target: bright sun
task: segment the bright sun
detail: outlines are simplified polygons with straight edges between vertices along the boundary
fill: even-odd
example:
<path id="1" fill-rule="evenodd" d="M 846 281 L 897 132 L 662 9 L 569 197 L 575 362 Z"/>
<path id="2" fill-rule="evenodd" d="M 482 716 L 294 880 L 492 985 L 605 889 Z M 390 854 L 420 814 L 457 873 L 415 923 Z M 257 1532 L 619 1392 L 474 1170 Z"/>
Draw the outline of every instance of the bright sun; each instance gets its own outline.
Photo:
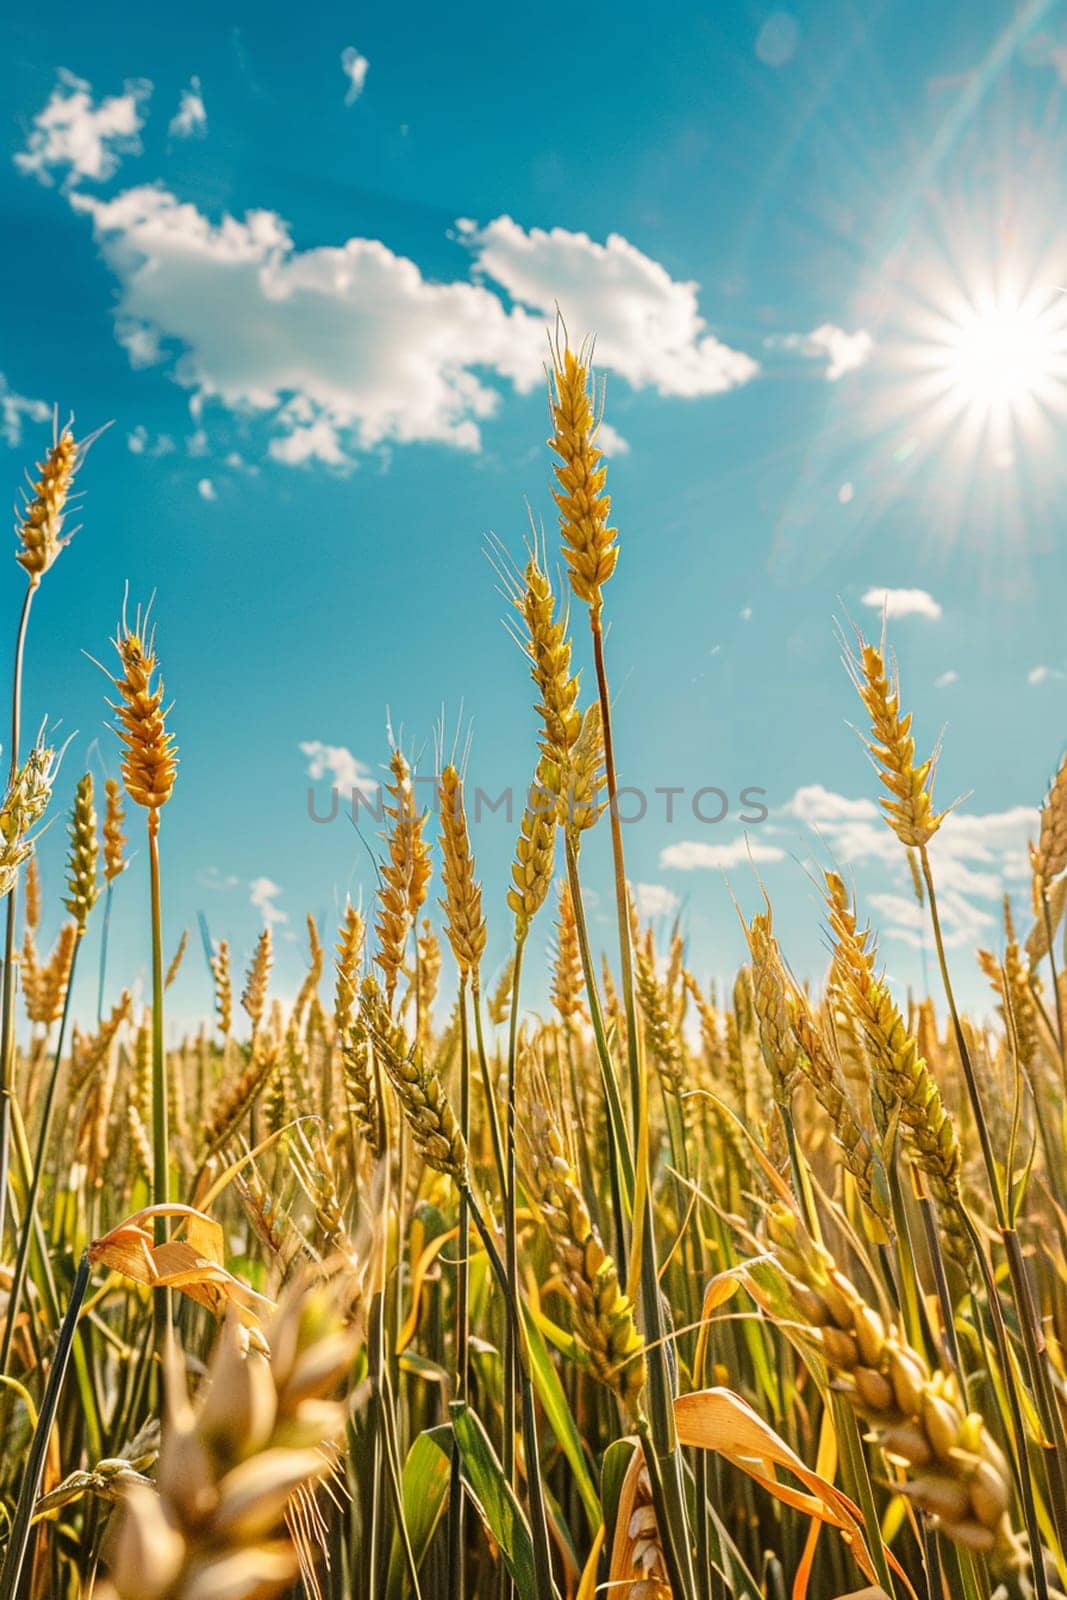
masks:
<path id="1" fill-rule="evenodd" d="M 1030 296 L 1023 299 L 989 295 L 959 311 L 957 321 L 944 330 L 944 344 L 937 357 L 946 392 L 959 405 L 988 415 L 1017 416 L 1032 401 L 1052 402 L 1060 397 L 1066 358 L 1062 307 Z"/>
<path id="2" fill-rule="evenodd" d="M 927 272 L 911 304 L 904 337 L 897 349 L 895 404 L 903 449 L 914 451 L 916 461 L 950 449 L 957 463 L 962 459 L 1004 470 L 1059 450 L 1067 408 L 1067 295 L 1053 269 L 1030 273 L 1003 268 L 999 273 L 968 272 L 945 263 L 938 272 Z"/>

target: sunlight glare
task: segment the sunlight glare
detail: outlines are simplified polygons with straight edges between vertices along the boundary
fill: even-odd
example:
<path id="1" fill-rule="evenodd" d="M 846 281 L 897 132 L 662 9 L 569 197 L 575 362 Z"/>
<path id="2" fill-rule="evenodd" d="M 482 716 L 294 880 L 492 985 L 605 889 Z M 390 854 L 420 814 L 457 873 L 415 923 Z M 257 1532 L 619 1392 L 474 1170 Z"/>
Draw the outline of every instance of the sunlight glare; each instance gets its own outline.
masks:
<path id="1" fill-rule="evenodd" d="M 1040 398 L 1062 374 L 1064 353 L 1062 328 L 1048 306 L 1030 299 L 990 298 L 969 307 L 947 333 L 941 362 L 945 383 L 958 402 L 986 413 L 1001 412 L 1013 413 L 1031 399 Z"/>

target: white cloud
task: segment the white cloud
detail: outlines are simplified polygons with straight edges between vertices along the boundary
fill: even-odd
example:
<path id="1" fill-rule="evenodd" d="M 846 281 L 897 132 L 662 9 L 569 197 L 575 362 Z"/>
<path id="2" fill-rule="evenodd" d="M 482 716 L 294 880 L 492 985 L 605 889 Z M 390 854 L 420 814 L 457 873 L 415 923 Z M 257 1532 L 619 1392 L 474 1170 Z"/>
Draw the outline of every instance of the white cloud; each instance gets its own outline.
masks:
<path id="1" fill-rule="evenodd" d="M 742 608 L 739 614 L 740 620 L 747 623 L 752 617 L 752 607 L 747 605 Z"/>
<path id="2" fill-rule="evenodd" d="M 878 932 L 918 949 L 933 947 L 928 914 L 913 897 L 892 893 L 874 893 L 868 897 L 870 905 L 882 920 Z M 992 913 L 976 907 L 959 892 L 941 887 L 938 894 L 938 910 L 945 945 L 950 948 L 963 947 L 973 948 L 987 935 L 987 931 L 998 920 Z"/>
<path id="3" fill-rule="evenodd" d="M 636 883 L 631 886 L 631 892 L 638 915 L 644 919 L 650 919 L 660 916 L 671 916 L 676 912 L 680 903 L 680 897 L 664 885 L 652 883 Z"/>
<path id="4" fill-rule="evenodd" d="M 238 885 L 239 879 L 235 876 L 222 874 L 218 868 L 213 865 L 198 870 L 196 874 L 197 884 L 202 888 L 212 891 L 220 891 L 232 889 Z"/>
<path id="5" fill-rule="evenodd" d="M 959 681 L 959 673 L 953 669 L 949 669 L 938 676 L 935 680 L 934 686 L 939 689 L 949 687 L 953 685 Z"/>
<path id="6" fill-rule="evenodd" d="M 1029 685 L 1036 686 L 1049 681 L 1062 679 L 1065 675 L 1061 669 L 1044 665 L 1038 665 L 1029 671 L 1027 675 L 1027 681 Z"/>
<path id="7" fill-rule="evenodd" d="M 508 218 L 463 233 L 478 272 L 507 290 L 509 305 L 483 281 L 434 282 L 379 240 L 352 238 L 341 245 L 295 249 L 285 220 L 268 210 L 213 221 L 159 185 L 130 188 L 107 201 L 75 193 L 70 203 L 91 219 L 103 256 L 120 281 L 116 332 L 134 362 L 164 361 L 200 409 L 211 399 L 233 410 L 268 415 L 279 430 L 270 452 L 288 465 L 317 460 L 342 467 L 350 450 L 368 450 L 388 442 L 432 441 L 471 451 L 481 447 L 480 425 L 500 407 L 500 379 L 525 392 L 544 381 L 545 323 L 557 295 L 575 328 L 597 327 L 597 367 L 668 395 L 708 395 L 747 380 L 758 370 L 750 358 L 717 342 L 697 312 L 695 284 L 674 282 L 664 268 L 616 234 L 604 245 L 560 229 L 527 234 Z M 606 442 L 617 451 L 621 441 L 609 430 Z"/>
<path id="8" fill-rule="evenodd" d="M 861 329 L 851 333 L 831 323 L 823 323 L 806 335 L 798 333 L 770 337 L 767 342 L 771 348 L 783 348 L 813 359 L 826 360 L 825 378 L 832 383 L 866 364 L 873 352 L 874 342 L 869 332 Z"/>
<path id="9" fill-rule="evenodd" d="M 20 171 L 33 175 L 46 185 L 54 183 L 53 169 L 66 169 L 69 186 L 84 178 L 96 181 L 107 179 L 116 171 L 122 154 L 140 151 L 138 135 L 145 121 L 140 108 L 151 92 L 151 84 L 143 80 L 126 82 L 123 94 L 94 102 L 91 85 L 62 68 L 46 106 L 36 116 L 24 149 L 16 153 L 13 160 Z"/>
<path id="10" fill-rule="evenodd" d="M 542 334 L 522 312 L 508 312 L 489 290 L 469 283 L 434 284 L 424 279 L 417 266 L 375 240 L 351 239 L 341 246 L 295 251 L 283 220 L 271 212 L 250 212 L 243 221 L 227 216 L 217 225 L 163 189 L 144 186 L 100 202 L 76 195 L 76 207 L 90 214 L 105 257 L 122 282 L 117 333 L 125 345 L 144 330 L 181 348 L 172 372 L 202 402 L 213 397 L 232 409 L 273 413 L 287 435 L 293 431 L 289 402 L 299 400 L 307 425 L 323 419 L 335 433 L 345 429 L 364 450 L 384 442 L 437 441 L 473 451 L 480 445 L 479 422 L 495 413 L 500 396 L 475 369 L 495 369 L 527 388 L 539 380 Z M 314 439 L 277 447 L 299 459 L 333 448 L 325 431 Z"/>
<path id="11" fill-rule="evenodd" d="M 345 797 L 358 792 L 372 798 L 377 795 L 380 785 L 371 774 L 371 770 L 345 747 L 329 745 L 319 740 L 300 742 L 299 749 L 308 759 L 307 774 L 314 782 L 327 778 Z"/>
<path id="12" fill-rule="evenodd" d="M 597 439 L 597 443 L 606 457 L 619 457 L 630 453 L 630 446 L 627 440 L 609 423 L 605 421 L 600 424 Z"/>
<path id="13" fill-rule="evenodd" d="M 136 424 L 127 436 L 127 447 L 132 454 L 156 457 L 165 456 L 173 453 L 176 448 L 173 438 L 164 432 L 160 434 L 153 440 L 144 424 Z"/>
<path id="14" fill-rule="evenodd" d="M 369 61 L 354 46 L 348 46 L 341 53 L 341 67 L 349 82 L 345 98 L 345 105 L 351 105 L 359 98 L 364 89 L 369 68 Z"/>
<path id="15" fill-rule="evenodd" d="M 902 589 L 878 587 L 869 587 L 861 597 L 861 604 L 884 613 L 890 619 L 916 615 L 936 620 L 942 616 L 942 607 L 927 591 L 920 589 Z"/>
<path id="16" fill-rule="evenodd" d="M 267 876 L 260 876 L 249 883 L 250 903 L 260 914 L 265 924 L 269 925 L 288 922 L 288 915 L 274 903 L 283 890 Z"/>
<path id="17" fill-rule="evenodd" d="M 1028 873 L 1027 846 L 1039 823 L 1037 809 L 1020 805 L 998 812 L 981 814 L 955 810 L 947 816 L 928 847 L 940 907 L 953 944 L 971 944 L 995 917 L 967 897 L 996 904 L 1008 883 L 1024 881 Z M 871 799 L 845 797 L 816 784 L 799 789 L 779 812 L 818 833 L 821 853 L 846 866 L 876 866 L 888 871 L 904 892 L 871 894 L 870 901 L 888 920 L 887 933 L 918 945 L 926 925 L 910 894 L 911 882 L 905 852 Z"/>
<path id="18" fill-rule="evenodd" d="M 620 374 L 633 388 L 652 386 L 663 395 L 693 396 L 720 393 L 749 381 L 758 371 L 757 363 L 748 355 L 729 347 L 712 335 L 698 309 L 696 282 L 673 280 L 665 268 L 618 234 L 610 234 L 603 245 L 583 233 L 558 228 L 525 230 L 506 214 L 480 229 L 468 221 L 457 223 L 457 231 L 473 253 L 476 270 L 504 288 L 513 301 L 538 313 L 538 365 L 544 360 L 543 318 L 554 319 L 558 308 L 570 330 L 596 330 L 596 361 L 601 368 Z"/>
<path id="19" fill-rule="evenodd" d="M 182 91 L 177 111 L 169 123 L 168 131 L 173 137 L 186 138 L 205 135 L 207 126 L 207 115 L 199 78 L 193 75 L 187 88 Z"/>
<path id="20" fill-rule="evenodd" d="M 755 864 L 776 862 L 784 859 L 786 853 L 776 846 L 758 844 L 742 836 L 726 844 L 716 844 L 699 841 L 682 841 L 664 848 L 659 855 L 659 867 L 686 871 L 701 868 L 726 869 L 751 862 Z"/>
<path id="21" fill-rule="evenodd" d="M 199 480 L 197 486 L 198 493 L 203 500 L 207 502 L 214 502 L 219 498 L 213 481 L 209 478 L 204 477 Z"/>
<path id="22" fill-rule="evenodd" d="M 832 828 L 844 822 L 877 819 L 881 814 L 874 802 L 866 798 L 850 798 L 836 793 L 819 784 L 801 786 L 782 808 L 783 813 L 811 826 Z"/>
<path id="23" fill-rule="evenodd" d="M 23 396 L 10 388 L 4 375 L 0 372 L 0 433 L 8 445 L 13 448 L 21 444 L 23 420 L 39 425 L 49 421 L 53 414 L 53 408 L 44 401 Z"/>
<path id="24" fill-rule="evenodd" d="M 269 442 L 268 453 L 272 458 L 289 465 L 306 465 L 316 461 L 342 468 L 352 465 L 343 448 L 338 427 L 325 416 L 315 416 L 312 406 L 300 399 L 292 401 L 279 413 L 278 424 L 284 431 Z"/>

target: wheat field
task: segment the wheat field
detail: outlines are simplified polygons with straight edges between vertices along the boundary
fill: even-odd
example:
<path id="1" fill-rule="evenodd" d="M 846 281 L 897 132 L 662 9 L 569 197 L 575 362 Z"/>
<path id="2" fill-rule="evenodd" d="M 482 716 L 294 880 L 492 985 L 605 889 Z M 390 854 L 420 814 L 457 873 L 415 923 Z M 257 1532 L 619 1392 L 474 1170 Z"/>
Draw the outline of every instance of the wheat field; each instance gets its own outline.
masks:
<path id="1" fill-rule="evenodd" d="M 222 939 L 212 953 L 216 1012 L 176 1048 L 166 1044 L 166 995 L 186 948 L 164 948 L 167 807 L 180 776 L 162 624 L 126 610 L 105 658 L 116 780 L 75 780 L 61 930 L 52 950 L 39 947 L 43 895 L 35 842 L 56 811 L 60 760 L 46 729 L 30 744 L 21 728 L 22 660 L 36 593 L 67 548 L 70 506 L 97 459 L 68 426 L 47 447 L 18 513 L 9 775 L 0 821 L 5 930 L 0 1038 L 0 1600 L 97 1595 L 102 1600 L 266 1600 L 266 1596 L 611 1600 L 986 1600 L 1067 1593 L 1067 982 L 1061 969 L 1067 881 L 1067 760 L 1057 767 L 1031 848 L 1032 922 L 1016 928 L 1007 906 L 997 951 L 952 951 L 988 980 L 986 1014 L 957 1009 L 929 846 L 944 821 L 888 647 L 849 632 L 844 646 L 886 826 L 907 858 L 938 957 L 930 994 L 898 994 L 847 877 L 826 861 L 811 953 L 780 948 L 769 901 L 744 922 L 749 959 L 727 991 L 692 970 L 680 930 L 657 946 L 631 902 L 616 797 L 628 754 L 614 745 L 606 631 L 613 585 L 625 582 L 626 535 L 612 527 L 590 353 L 559 340 L 550 377 L 552 483 L 559 537 L 496 559 L 517 643 L 516 709 L 532 688 L 539 732 L 506 895 L 482 893 L 461 769 L 441 761 L 436 806 L 421 808 L 410 755 L 392 749 L 374 905 L 348 908 L 334 936 L 308 917 L 306 978 L 291 1006 L 273 996 L 270 926 L 242 972 Z M 142 912 L 152 995 L 139 1005 L 107 962 L 107 927 L 132 849 L 147 851 L 151 894 Z M 583 894 L 583 845 L 594 827 L 609 834 L 618 919 L 610 949 L 593 946 Z M 102 946 L 99 1014 L 73 1015 L 74 977 L 89 929 Z M 513 953 L 504 973 L 484 971 L 488 919 L 509 928 Z M 524 1002 L 523 976 L 549 963 L 551 1010 L 540 1016 Z M 578 635 L 594 666 L 588 686 L 571 661 Z M 444 947 L 459 984 L 441 993 Z"/>

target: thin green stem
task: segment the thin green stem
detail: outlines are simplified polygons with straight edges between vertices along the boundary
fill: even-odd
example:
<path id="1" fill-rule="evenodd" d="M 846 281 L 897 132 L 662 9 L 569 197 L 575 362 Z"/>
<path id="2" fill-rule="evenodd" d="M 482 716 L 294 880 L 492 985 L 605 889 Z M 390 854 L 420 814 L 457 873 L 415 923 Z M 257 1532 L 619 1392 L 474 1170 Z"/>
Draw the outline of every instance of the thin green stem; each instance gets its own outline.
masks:
<path id="1" fill-rule="evenodd" d="M 478 1059 L 485 1103 L 489 1122 L 495 1162 L 502 1200 L 507 1191 L 507 1170 L 503 1140 L 496 1100 L 496 1091 L 493 1081 L 484 1039 L 480 989 L 475 987 L 472 994 Z"/>
<path id="2" fill-rule="evenodd" d="M 51 1130 L 56 1092 L 71 1001 L 78 953 L 83 940 L 80 929 L 73 949 L 54 1055 L 41 1109 L 36 1151 L 26 1194 L 15 1264 L 8 1300 L 2 1341 L 0 1345 L 0 1371 L 7 1371 L 14 1329 L 17 1323 L 26 1277 L 33 1231 L 33 1225 Z"/>
<path id="3" fill-rule="evenodd" d="M 651 1439 L 663 1480 L 663 1497 L 657 1508 L 670 1576 L 678 1600 L 694 1595 L 696 1587 L 681 1461 L 674 1421 L 674 1380 L 668 1358 L 655 1248 L 650 1172 L 642 1173 L 644 1202 L 634 1220 L 640 1243 L 641 1307 L 649 1345 L 648 1380 Z M 589 609 L 602 726 L 620 956 L 620 972 L 626 1022 L 634 1151 L 640 1152 L 644 1144 L 647 1092 L 636 1006 L 626 871 L 617 798 L 618 791 L 600 602 Z"/>
<path id="4" fill-rule="evenodd" d="M 159 831 L 159 811 L 153 808 L 148 815 L 152 959 L 152 1064 L 153 1204 L 166 1206 L 170 1197 L 169 1174 L 169 1115 L 164 1042 L 164 983 L 160 865 L 158 837 Z M 153 1297 L 153 1313 L 156 1352 L 162 1358 L 170 1320 L 170 1293 Z M 156 1245 L 167 1241 L 167 1222 L 163 1216 L 157 1216 L 153 1225 Z"/>
<path id="5" fill-rule="evenodd" d="M 920 849 L 921 868 L 927 892 L 929 908 L 941 978 L 952 1021 L 954 1035 L 995 1207 L 998 1223 L 1003 1228 L 1008 1222 L 1003 1185 L 982 1103 L 976 1076 L 956 1004 L 950 977 L 938 910 L 936 892 L 927 848 L 924 844 Z"/>
<path id="6" fill-rule="evenodd" d="M 14 957 L 18 878 L 7 895 L 3 969 L 0 985 L 0 1122 L 0 1248 L 4 1237 L 11 1148 L 11 1104 L 14 1092 Z M 8 786 L 9 790 L 18 770 L 21 721 L 21 706 L 25 644 L 32 601 L 39 581 L 31 576 L 24 596 L 16 637 L 13 672 Z"/>
<path id="7" fill-rule="evenodd" d="M 516 1347 L 520 1354 L 522 1409 L 522 1430 L 524 1445 L 526 1477 L 538 1595 L 554 1600 L 558 1593 L 553 1579 L 546 1510 L 539 1455 L 533 1387 L 529 1372 L 528 1357 L 518 1302 L 490 1229 L 467 1182 L 460 1186 L 467 1199 L 471 1216 L 482 1242 L 491 1266 L 503 1293 Z"/>
<path id="8" fill-rule="evenodd" d="M 632 1212 L 634 1197 L 634 1172 L 623 1103 L 607 1038 L 595 972 L 593 966 L 580 879 L 577 846 L 568 834 L 565 845 L 566 865 L 574 913 L 577 938 L 597 1056 L 608 1111 L 609 1167 L 615 1228 L 615 1252 L 621 1280 L 626 1281 L 628 1255 L 627 1228 Z"/>
<path id="9" fill-rule="evenodd" d="M 0 1600 L 16 1600 L 28 1549 L 34 1508 L 40 1491 L 52 1427 L 54 1423 L 64 1380 L 69 1363 L 81 1307 L 89 1281 L 90 1267 L 87 1253 L 82 1256 L 72 1287 L 71 1294 L 59 1334 L 20 1489 L 0 1578 Z"/>
<path id="10" fill-rule="evenodd" d="M 455 1397 L 469 1404 L 469 1304 L 470 1282 L 469 1243 L 470 1220 L 469 1207 L 465 1195 L 460 1193 L 456 1277 L 456 1378 Z M 465 1593 L 465 1503 L 461 1488 L 459 1452 L 454 1450 L 450 1469 L 449 1522 L 448 1529 L 450 1592 L 458 1596 Z M 460 1128 L 465 1145 L 470 1146 L 470 1045 L 467 1000 L 467 979 L 461 978 L 459 994 L 460 1026 Z"/>
<path id="11" fill-rule="evenodd" d="M 505 1137 L 506 1183 L 504 1199 L 505 1265 L 513 1297 L 518 1298 L 516 1130 L 516 1063 L 518 1036 L 518 1012 L 525 939 L 524 935 L 516 938 L 513 961 L 506 1078 Z M 519 1358 L 515 1331 L 511 1319 L 506 1319 L 503 1358 L 503 1412 L 502 1465 L 507 1482 L 515 1489 L 515 1405 Z"/>
<path id="12" fill-rule="evenodd" d="M 109 879 L 106 883 L 102 926 L 98 986 L 97 1019 L 98 1028 L 102 1021 L 104 1004 L 110 923 L 113 897 L 113 881 Z"/>

